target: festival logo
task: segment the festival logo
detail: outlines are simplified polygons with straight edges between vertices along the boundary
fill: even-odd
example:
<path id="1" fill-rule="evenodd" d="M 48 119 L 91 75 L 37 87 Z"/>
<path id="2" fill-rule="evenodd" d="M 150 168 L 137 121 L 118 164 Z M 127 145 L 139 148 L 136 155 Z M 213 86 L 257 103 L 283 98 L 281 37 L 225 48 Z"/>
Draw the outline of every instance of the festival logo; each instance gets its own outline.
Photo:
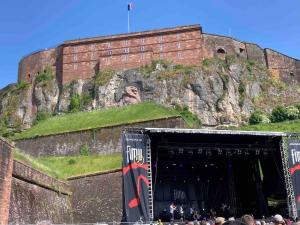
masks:
<path id="1" fill-rule="evenodd" d="M 129 145 L 126 147 L 127 163 L 127 164 L 132 163 L 144 164 L 143 149 L 141 148 L 134 148 Z"/>

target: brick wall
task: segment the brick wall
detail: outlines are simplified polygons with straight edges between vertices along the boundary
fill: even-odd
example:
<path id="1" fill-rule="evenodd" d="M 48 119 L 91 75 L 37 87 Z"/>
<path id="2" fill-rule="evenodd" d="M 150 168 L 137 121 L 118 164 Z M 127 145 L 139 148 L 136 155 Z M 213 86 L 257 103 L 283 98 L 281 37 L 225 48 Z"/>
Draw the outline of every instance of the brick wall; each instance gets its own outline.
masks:
<path id="1" fill-rule="evenodd" d="M 80 147 L 83 145 L 88 145 L 92 153 L 101 154 L 107 154 L 121 151 L 121 136 L 122 130 L 126 127 L 157 127 L 178 128 L 182 128 L 185 126 L 185 122 L 179 117 L 173 117 L 171 118 L 161 119 L 137 123 L 118 126 L 114 126 L 96 129 L 92 129 L 83 131 L 71 132 L 62 134 L 52 135 L 41 137 L 37 137 L 28 139 L 20 140 L 15 141 L 17 147 L 18 147 L 29 154 L 35 156 L 52 156 L 75 155 L 79 155 L 80 151 Z"/>
<path id="2" fill-rule="evenodd" d="M 48 65 L 53 67 L 55 71 L 56 69 L 56 62 L 57 58 L 58 50 L 57 48 L 52 48 L 52 49 L 40 51 L 40 52 L 35 53 L 23 58 L 19 63 L 18 80 L 21 81 L 32 82 L 33 78 L 40 72 Z"/>
<path id="3" fill-rule="evenodd" d="M 143 32 L 135 34 L 123 35 L 117 35 L 108 37 L 82 40 L 74 42 L 70 41 L 64 44 L 63 57 L 63 83 L 68 83 L 75 79 L 87 79 L 93 77 L 98 70 L 105 69 L 126 69 L 139 67 L 144 64 L 148 64 L 153 60 L 164 59 L 178 63 L 187 65 L 199 63 L 202 59 L 202 38 L 200 26 L 189 26 L 180 28 L 168 29 L 164 29 L 156 31 Z"/>
<path id="4" fill-rule="evenodd" d="M 13 163 L 12 152 L 13 146 L 7 143 L 4 139 L 0 138 L 0 224 L 8 224 L 8 219 L 10 200 L 11 189 L 12 173 Z"/>

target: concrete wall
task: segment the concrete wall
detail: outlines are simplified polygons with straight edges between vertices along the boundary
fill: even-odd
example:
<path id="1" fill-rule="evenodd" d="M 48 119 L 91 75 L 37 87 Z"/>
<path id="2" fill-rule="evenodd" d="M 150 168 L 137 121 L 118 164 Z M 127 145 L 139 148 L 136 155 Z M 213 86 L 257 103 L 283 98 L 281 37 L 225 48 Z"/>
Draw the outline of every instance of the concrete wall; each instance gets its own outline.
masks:
<path id="1" fill-rule="evenodd" d="M 74 223 L 93 223 L 100 222 L 115 221 L 120 222 L 122 219 L 123 206 L 122 191 L 122 173 L 120 170 L 113 172 L 98 174 L 86 177 L 79 177 L 68 181 L 72 187 L 73 193 L 72 203 L 74 211 Z"/>
<path id="2" fill-rule="evenodd" d="M 8 222 L 8 217 L 10 201 L 11 187 L 12 175 L 13 163 L 12 152 L 13 146 L 8 143 L 4 139 L 0 138 L 0 224 L 7 224 Z"/>
<path id="3" fill-rule="evenodd" d="M 185 123 L 181 117 L 173 117 L 173 118 L 153 120 L 151 121 L 125 125 L 107 127 L 103 128 L 80 131 L 66 133 L 62 134 L 52 135 L 42 137 L 38 137 L 16 141 L 16 146 L 24 151 L 29 154 L 35 156 L 52 156 L 75 155 L 79 155 L 80 151 L 80 147 L 84 145 L 88 145 L 92 153 L 101 154 L 106 154 L 121 151 L 121 135 L 122 131 L 127 127 L 155 127 L 178 128 L 183 128 L 185 125 Z"/>
<path id="4" fill-rule="evenodd" d="M 72 212 L 70 196 L 71 194 L 71 190 L 67 183 L 59 181 L 40 172 L 24 164 L 14 160 L 13 172 L 12 187 L 9 211 L 9 223 L 20 224 L 33 224 L 45 220 L 55 223 L 72 223 Z"/>

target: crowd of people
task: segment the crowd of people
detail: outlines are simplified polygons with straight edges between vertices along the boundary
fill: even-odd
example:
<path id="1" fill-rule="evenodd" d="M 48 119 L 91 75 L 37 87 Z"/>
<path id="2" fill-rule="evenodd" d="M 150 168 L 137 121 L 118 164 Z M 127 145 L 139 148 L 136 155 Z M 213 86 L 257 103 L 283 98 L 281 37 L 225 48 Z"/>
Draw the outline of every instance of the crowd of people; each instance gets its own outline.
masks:
<path id="1" fill-rule="evenodd" d="M 230 207 L 225 205 L 222 206 L 221 211 L 221 217 L 216 217 L 217 213 L 215 211 L 211 210 L 207 213 L 197 211 L 194 207 L 190 207 L 187 212 L 183 205 L 176 206 L 173 202 L 169 207 L 169 212 L 168 214 L 170 223 L 174 225 L 183 225 L 181 224 L 190 225 L 300 225 L 300 221 L 296 222 L 289 219 L 284 219 L 279 213 L 269 218 L 255 219 L 253 215 L 247 214 L 239 218 L 236 218 L 228 216 L 230 213 Z M 158 225 L 163 225 L 161 219 L 158 220 Z"/>

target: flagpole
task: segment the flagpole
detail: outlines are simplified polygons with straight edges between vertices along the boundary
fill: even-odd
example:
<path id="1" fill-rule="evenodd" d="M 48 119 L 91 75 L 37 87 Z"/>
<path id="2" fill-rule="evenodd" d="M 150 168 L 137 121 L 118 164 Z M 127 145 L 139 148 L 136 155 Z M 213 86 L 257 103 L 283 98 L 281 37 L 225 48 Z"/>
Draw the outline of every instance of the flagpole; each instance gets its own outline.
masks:
<path id="1" fill-rule="evenodd" d="M 128 33 L 130 33 L 130 10 L 128 10 Z"/>

